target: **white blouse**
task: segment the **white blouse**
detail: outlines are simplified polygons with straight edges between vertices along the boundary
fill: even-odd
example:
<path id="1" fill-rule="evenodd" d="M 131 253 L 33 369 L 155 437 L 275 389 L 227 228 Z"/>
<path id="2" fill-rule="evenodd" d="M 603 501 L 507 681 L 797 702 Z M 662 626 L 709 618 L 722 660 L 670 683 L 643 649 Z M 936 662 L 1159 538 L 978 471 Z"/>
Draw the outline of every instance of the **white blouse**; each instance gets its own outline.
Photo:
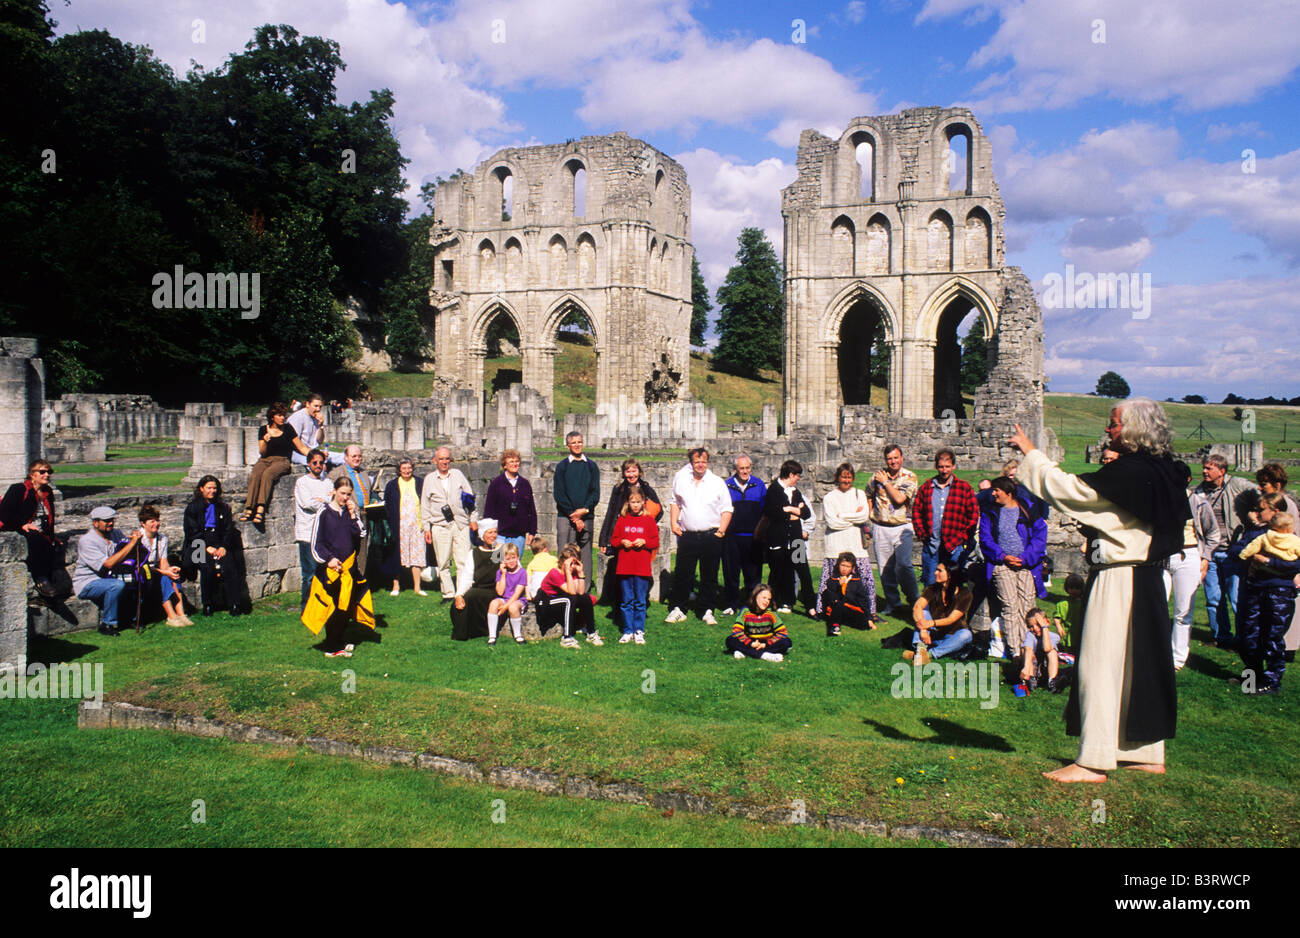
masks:
<path id="1" fill-rule="evenodd" d="M 859 558 L 869 556 L 862 539 L 862 528 L 870 522 L 870 507 L 865 491 L 853 487 L 846 492 L 836 488 L 823 497 L 822 504 L 827 526 L 824 542 L 825 557 L 832 558 L 847 550 Z"/>

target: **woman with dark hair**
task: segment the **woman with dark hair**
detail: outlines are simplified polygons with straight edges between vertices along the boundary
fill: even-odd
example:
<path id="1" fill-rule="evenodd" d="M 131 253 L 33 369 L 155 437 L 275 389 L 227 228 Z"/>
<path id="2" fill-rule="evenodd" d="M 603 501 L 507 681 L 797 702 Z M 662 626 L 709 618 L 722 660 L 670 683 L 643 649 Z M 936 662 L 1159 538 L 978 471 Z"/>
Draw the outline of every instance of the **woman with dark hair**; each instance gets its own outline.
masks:
<path id="1" fill-rule="evenodd" d="M 355 621 L 373 629 L 375 622 L 368 583 L 355 566 L 364 524 L 360 509 L 354 499 L 352 482 L 346 475 L 335 479 L 332 500 L 316 515 L 311 542 L 312 553 L 317 565 L 307 606 L 302 615 L 303 624 L 318 635 L 323 624 L 326 636 L 323 650 L 326 657 L 352 657 L 353 645 L 344 643 L 344 634 L 349 621 Z"/>
<path id="2" fill-rule="evenodd" d="M 865 492 L 855 487 L 856 473 L 853 466 L 846 462 L 838 466 L 835 472 L 836 488 L 823 496 L 822 509 L 826 524 L 824 540 L 824 560 L 818 589 L 817 614 L 824 612 L 822 597 L 826 594 L 828 583 L 837 577 L 837 567 L 842 554 L 848 551 L 853 557 L 858 580 L 867 593 L 869 603 L 866 608 L 868 619 L 874 618 L 875 608 L 874 582 L 866 543 L 870 536 L 870 503 Z"/>
<path id="3" fill-rule="evenodd" d="M 633 491 L 639 491 L 645 500 L 643 514 L 658 523 L 663 513 L 662 503 L 654 489 L 643 477 L 640 463 L 634 458 L 626 458 L 621 465 L 622 480 L 611 490 L 604 519 L 596 543 L 599 550 L 606 558 L 604 583 L 599 595 L 607 599 L 613 608 L 610 619 L 621 626 L 621 592 L 620 581 L 615 572 L 617 567 L 618 547 L 612 543 L 614 526 L 622 515 L 629 494 Z"/>
<path id="4" fill-rule="evenodd" d="M 58 592 L 51 580 L 54 568 L 64 565 L 64 542 L 55 535 L 53 491 L 49 483 L 53 472 L 50 462 L 38 458 L 29 465 L 27 480 L 9 486 L 0 504 L 0 530 L 21 532 L 27 541 L 27 565 L 40 595 L 46 598 L 54 598 Z"/>
<path id="5" fill-rule="evenodd" d="M 275 482 L 282 476 L 289 473 L 292 467 L 291 456 L 295 450 L 307 457 L 311 449 L 300 439 L 296 430 L 286 422 L 290 410 L 281 402 L 277 402 L 268 407 L 266 424 L 259 428 L 258 443 L 260 457 L 250 471 L 244 510 L 239 519 L 240 523 L 251 520 L 254 525 L 259 526 L 264 522 L 265 514 Z"/>
<path id="6" fill-rule="evenodd" d="M 904 652 L 903 657 L 921 665 L 928 664 L 932 659 L 957 654 L 974 640 L 967 618 L 973 600 L 972 593 L 951 575 L 946 564 L 939 561 L 934 572 L 934 582 L 924 589 L 912 609 L 914 629 L 912 638 L 913 648 Z"/>
<path id="7" fill-rule="evenodd" d="M 771 573 L 770 579 L 777 614 L 789 614 L 795 599 L 795 553 L 797 549 L 806 550 L 802 527 L 802 519 L 811 517 L 811 510 L 797 486 L 802 472 L 801 464 L 793 460 L 786 460 L 781 466 L 776 480 L 768 486 L 765 498 L 763 517 L 767 521 L 764 534 Z"/>
<path id="8" fill-rule="evenodd" d="M 1105 782 L 1107 772 L 1122 763 L 1146 772 L 1164 774 L 1164 740 L 1174 736 L 1176 717 L 1176 687 L 1172 652 L 1172 625 L 1162 577 L 1166 559 L 1183 550 L 1185 525 L 1192 515 L 1184 484 L 1171 456 L 1172 426 L 1161 405 L 1138 397 L 1115 405 L 1105 432 L 1125 454 L 1094 472 L 1076 477 L 1061 470 L 1019 428 L 1007 441 L 1025 454 L 1017 477 L 1030 491 L 1083 526 L 1090 542 L 1090 570 L 1079 639 L 1076 675 L 1066 709 L 1067 733 L 1081 736 L 1076 762 L 1044 774 L 1057 782 Z"/>
<path id="9" fill-rule="evenodd" d="M 203 616 L 211 616 L 215 579 L 220 579 L 224 589 L 230 614 L 235 617 L 243 612 L 242 598 L 244 575 L 239 534 L 233 522 L 231 509 L 222 499 L 220 482 L 215 475 L 205 475 L 198 481 L 193 498 L 183 513 L 184 548 L 181 553 L 182 569 L 188 570 L 198 569 Z"/>
<path id="10" fill-rule="evenodd" d="M 864 584 L 858 565 L 858 558 L 850 551 L 845 551 L 832 559 L 835 566 L 831 577 L 824 584 L 818 603 L 820 615 L 826 622 L 828 637 L 841 635 L 841 625 L 847 625 L 856 629 L 877 629 L 872 620 L 873 595 Z"/>

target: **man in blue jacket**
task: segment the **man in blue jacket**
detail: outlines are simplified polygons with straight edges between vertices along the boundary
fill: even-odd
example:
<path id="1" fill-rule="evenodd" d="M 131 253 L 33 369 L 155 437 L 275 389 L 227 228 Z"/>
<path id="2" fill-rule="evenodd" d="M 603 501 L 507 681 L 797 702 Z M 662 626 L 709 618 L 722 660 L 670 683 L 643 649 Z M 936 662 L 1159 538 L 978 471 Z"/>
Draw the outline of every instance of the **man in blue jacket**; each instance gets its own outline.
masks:
<path id="1" fill-rule="evenodd" d="M 1001 606 L 1002 635 L 1006 646 L 1017 654 L 1024 640 L 1026 613 L 1037 605 L 1037 592 L 1032 570 L 1042 564 L 1046 549 L 1047 527 L 1035 505 L 1027 509 L 1016 497 L 1017 483 L 1004 475 L 992 481 L 990 490 L 995 504 L 994 510 L 980 511 L 980 546 L 985 559 L 985 572 L 992 594 Z"/>
<path id="2" fill-rule="evenodd" d="M 734 475 L 724 481 L 732 502 L 733 512 L 723 543 L 724 610 L 722 615 L 729 616 L 745 605 L 738 592 L 740 580 L 743 574 L 745 597 L 761 581 L 762 567 L 761 555 L 754 545 L 753 533 L 761 517 L 766 493 L 766 483 L 752 475 L 752 459 L 743 453 L 734 460 Z"/>
<path id="3" fill-rule="evenodd" d="M 584 441 L 581 432 L 574 430 L 567 433 L 565 441 L 570 454 L 557 464 L 554 475 L 553 491 L 557 507 L 557 550 L 570 543 L 577 544 L 581 552 L 584 574 L 590 591 L 595 579 L 592 563 L 592 553 L 594 514 L 600 495 L 600 473 L 597 464 L 583 454 Z"/>

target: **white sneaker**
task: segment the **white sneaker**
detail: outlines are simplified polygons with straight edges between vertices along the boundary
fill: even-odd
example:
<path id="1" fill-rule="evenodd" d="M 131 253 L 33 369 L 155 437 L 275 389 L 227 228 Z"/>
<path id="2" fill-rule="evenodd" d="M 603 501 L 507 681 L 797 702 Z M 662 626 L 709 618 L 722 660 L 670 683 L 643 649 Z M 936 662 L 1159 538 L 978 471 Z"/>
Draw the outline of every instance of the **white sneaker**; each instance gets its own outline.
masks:
<path id="1" fill-rule="evenodd" d="M 685 621 L 687 617 L 680 609 L 675 606 L 665 618 L 665 622 L 670 623 L 676 623 Z"/>
<path id="2" fill-rule="evenodd" d="M 392 589 L 390 594 L 392 597 L 396 597 L 400 595 L 400 588 Z"/>
<path id="3" fill-rule="evenodd" d="M 747 657 L 745 654 L 740 651 L 733 652 L 733 657 L 738 660 L 742 660 Z"/>
<path id="4" fill-rule="evenodd" d="M 415 595 L 422 597 L 429 595 L 427 592 L 418 588 L 414 590 Z"/>
<path id="5" fill-rule="evenodd" d="M 638 631 L 634 633 L 633 639 L 636 645 L 645 645 L 646 641 L 644 631 Z"/>
<path id="6" fill-rule="evenodd" d="M 618 644 L 625 644 L 630 642 L 634 639 L 632 633 L 628 632 L 623 632 L 618 640 Z"/>
<path id="7" fill-rule="evenodd" d="M 775 611 L 779 614 L 792 614 L 792 609 L 788 606 L 781 606 Z"/>
<path id="8" fill-rule="evenodd" d="M 422 571 L 420 577 L 422 581 L 428 583 L 433 581 L 434 577 L 434 568 L 430 567 L 425 567 Z"/>
<path id="9" fill-rule="evenodd" d="M 566 637 L 561 639 L 560 647 L 565 648 L 577 649 L 581 647 L 579 643 L 574 637 Z"/>
<path id="10" fill-rule="evenodd" d="M 784 656 L 780 653 L 764 652 L 761 655 L 762 660 L 773 662 L 780 662 L 784 660 Z"/>
<path id="11" fill-rule="evenodd" d="M 591 644 L 598 647 L 603 646 L 604 642 L 597 632 L 587 633 L 587 641 Z"/>
<path id="12" fill-rule="evenodd" d="M 703 622 L 708 625 L 717 625 L 718 623 L 711 610 L 706 610 L 702 617 Z"/>
<path id="13" fill-rule="evenodd" d="M 722 610 L 722 614 L 724 617 L 731 616 L 735 614 L 734 608 L 729 607 Z"/>

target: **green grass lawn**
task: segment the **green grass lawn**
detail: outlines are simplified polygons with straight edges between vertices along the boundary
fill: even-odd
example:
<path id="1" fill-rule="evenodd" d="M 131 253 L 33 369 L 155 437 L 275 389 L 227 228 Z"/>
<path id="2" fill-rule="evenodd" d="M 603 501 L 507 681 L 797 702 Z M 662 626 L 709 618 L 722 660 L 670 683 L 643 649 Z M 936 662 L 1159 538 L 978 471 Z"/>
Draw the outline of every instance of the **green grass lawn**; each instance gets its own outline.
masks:
<path id="1" fill-rule="evenodd" d="M 132 444 L 117 445 L 106 447 L 106 461 L 89 463 L 60 463 L 56 465 L 53 481 L 65 497 L 83 497 L 136 488 L 167 488 L 181 485 L 191 465 L 191 460 L 176 456 L 177 438 L 159 438 Z"/>
<path id="2" fill-rule="evenodd" d="M 1189 667 L 1180 674 L 1179 736 L 1168 745 L 1168 776 L 1118 772 L 1102 787 L 1047 785 L 1038 773 L 1072 759 L 1076 744 L 1062 730 L 1063 697 L 1041 692 L 1017 700 L 1004 685 L 992 710 L 973 699 L 896 699 L 891 693 L 898 653 L 878 647 L 900 624 L 828 640 L 823 628 L 798 615 L 788 617 L 795 646 L 786 663 L 737 661 L 722 653 L 723 627 L 663 623 L 664 606 L 651 609 L 647 644 L 564 650 L 553 641 L 521 647 L 450 642 L 447 611 L 436 599 L 378 595 L 376 610 L 388 622 L 346 662 L 325 660 L 294 615 L 296 596 L 263 601 L 247 620 L 217 616 L 190 630 L 155 629 L 109 641 L 90 632 L 36 645 L 33 660 L 103 661 L 109 692 L 119 699 L 304 734 L 431 751 L 480 763 L 517 765 L 769 805 L 804 799 L 810 811 L 858 813 L 884 821 L 987 830 L 1026 843 L 1054 845 L 1296 845 L 1300 840 L 1293 728 L 1300 713 L 1294 688 L 1272 699 L 1246 698 L 1227 684 L 1237 659 L 1195 641 Z M 464 843 L 511 835 L 521 842 L 767 843 L 752 825 L 663 829 L 662 839 L 647 841 L 650 809 L 609 809 L 468 787 L 405 769 L 353 765 L 312 755 L 146 732 L 74 731 L 71 703 L 2 701 L 19 718 L 1 721 L 7 756 L 0 783 L 0 838 L 26 843 L 43 831 L 70 831 L 114 788 L 136 781 L 145 808 L 119 806 L 112 835 L 152 843 Z M 537 824 L 506 835 L 484 828 L 487 805 L 495 797 L 528 804 Z M 195 832 L 189 824 L 189 803 L 207 792 L 220 800 L 230 826 Z M 359 819 L 312 820 L 322 802 L 355 806 L 359 818 L 375 817 L 380 834 Z M 423 801 L 448 802 L 446 831 L 434 833 Z M 771 843 L 822 843 L 826 832 L 781 831 Z M 356 693 L 342 693 L 343 668 L 356 673 Z M 1092 823 L 1097 797 L 1106 799 L 1107 823 Z"/>

